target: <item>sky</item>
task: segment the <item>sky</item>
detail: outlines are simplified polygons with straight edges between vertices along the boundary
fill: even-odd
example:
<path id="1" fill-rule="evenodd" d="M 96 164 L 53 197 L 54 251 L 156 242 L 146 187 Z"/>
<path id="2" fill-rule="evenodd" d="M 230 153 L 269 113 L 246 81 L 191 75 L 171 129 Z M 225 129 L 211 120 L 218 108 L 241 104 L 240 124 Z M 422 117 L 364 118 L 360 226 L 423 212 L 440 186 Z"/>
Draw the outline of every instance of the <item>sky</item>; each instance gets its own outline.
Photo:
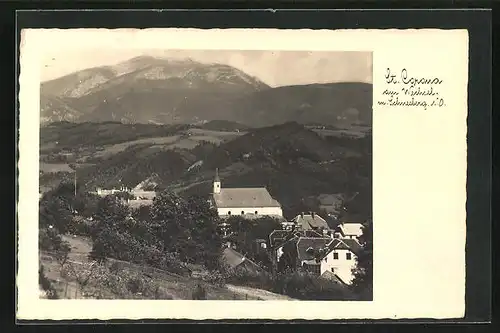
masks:
<path id="1" fill-rule="evenodd" d="M 128 49 L 124 48 L 117 49 L 109 48 L 83 48 L 76 49 L 62 45 L 44 50 L 41 66 L 41 80 L 45 81 L 57 78 L 83 69 L 117 64 L 137 56 L 146 55 L 165 58 L 182 59 L 188 58 L 203 63 L 218 63 L 232 66 L 260 79 L 271 87 L 317 83 L 350 82 L 359 82 L 372 83 L 372 52 L 306 51 L 271 51 L 209 50 L 142 50 L 135 48 Z"/>

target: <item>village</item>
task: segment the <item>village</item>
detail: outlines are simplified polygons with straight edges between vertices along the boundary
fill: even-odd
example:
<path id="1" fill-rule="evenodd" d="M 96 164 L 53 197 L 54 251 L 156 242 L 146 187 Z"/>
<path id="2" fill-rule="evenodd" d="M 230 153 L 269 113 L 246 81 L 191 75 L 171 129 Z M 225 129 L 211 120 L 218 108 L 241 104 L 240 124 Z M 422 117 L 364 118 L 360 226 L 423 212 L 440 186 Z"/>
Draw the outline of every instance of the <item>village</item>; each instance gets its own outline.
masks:
<path id="1" fill-rule="evenodd" d="M 213 190 L 208 199 L 212 208 L 216 209 L 221 222 L 218 229 L 224 241 L 223 257 L 231 268 L 253 273 L 263 272 L 276 273 L 290 267 L 295 269 L 299 267 L 313 274 L 330 280 L 342 285 L 347 286 L 353 282 L 353 270 L 356 266 L 356 259 L 362 249 L 360 238 L 363 233 L 363 224 L 359 222 L 341 221 L 334 227 L 329 226 L 326 220 L 317 212 L 302 212 L 290 220 L 284 218 L 281 204 L 273 198 L 265 187 L 241 188 L 227 188 L 222 186 L 222 182 L 217 169 L 213 181 Z M 253 239 L 253 248 L 251 252 L 240 249 L 238 243 L 233 237 L 234 233 L 228 220 L 236 217 L 250 221 L 265 217 L 275 220 L 280 227 L 270 232 L 266 239 L 262 238 Z M 98 188 L 94 193 L 101 197 L 111 195 L 122 194 L 122 198 L 129 206 L 137 208 L 143 205 L 151 205 L 156 195 L 156 191 L 146 191 L 137 187 L 132 189 L 125 187 L 109 190 Z M 268 256 L 271 263 L 270 267 L 263 267 L 252 258 L 260 255 Z"/>

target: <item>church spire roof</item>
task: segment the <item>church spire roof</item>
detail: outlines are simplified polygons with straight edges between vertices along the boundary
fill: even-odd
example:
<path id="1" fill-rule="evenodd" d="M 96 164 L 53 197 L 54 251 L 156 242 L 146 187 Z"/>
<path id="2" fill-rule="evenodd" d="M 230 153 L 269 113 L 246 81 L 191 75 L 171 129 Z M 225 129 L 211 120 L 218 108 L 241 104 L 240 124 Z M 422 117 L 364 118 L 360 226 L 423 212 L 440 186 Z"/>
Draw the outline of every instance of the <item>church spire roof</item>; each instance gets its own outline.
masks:
<path id="1" fill-rule="evenodd" d="M 216 168 L 215 179 L 214 177 L 214 182 L 220 182 L 220 176 L 219 178 L 218 168 Z"/>

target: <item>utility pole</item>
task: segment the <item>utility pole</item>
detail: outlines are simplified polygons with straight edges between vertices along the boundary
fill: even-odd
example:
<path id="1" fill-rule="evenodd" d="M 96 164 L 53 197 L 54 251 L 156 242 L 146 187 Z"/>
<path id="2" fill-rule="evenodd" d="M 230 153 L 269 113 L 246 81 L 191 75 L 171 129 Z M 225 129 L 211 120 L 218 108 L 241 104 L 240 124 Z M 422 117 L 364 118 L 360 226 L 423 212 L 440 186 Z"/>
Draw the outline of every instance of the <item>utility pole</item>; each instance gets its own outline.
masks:
<path id="1" fill-rule="evenodd" d="M 76 196 L 77 180 L 76 176 L 77 178 L 76 172 L 77 172 L 75 167 L 74 178 L 74 195 L 76 199 Z"/>

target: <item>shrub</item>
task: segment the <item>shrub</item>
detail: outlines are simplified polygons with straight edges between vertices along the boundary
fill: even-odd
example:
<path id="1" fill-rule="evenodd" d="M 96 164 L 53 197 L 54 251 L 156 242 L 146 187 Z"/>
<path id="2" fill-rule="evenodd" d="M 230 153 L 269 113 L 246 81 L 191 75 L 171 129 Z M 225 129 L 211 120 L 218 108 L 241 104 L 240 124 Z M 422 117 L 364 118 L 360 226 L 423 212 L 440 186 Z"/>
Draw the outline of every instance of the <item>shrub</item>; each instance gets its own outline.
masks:
<path id="1" fill-rule="evenodd" d="M 207 298 L 207 293 L 205 288 L 200 284 L 198 284 L 195 289 L 192 293 L 192 299 L 195 300 L 206 300 Z"/>
<path id="2" fill-rule="evenodd" d="M 145 289 L 144 282 L 141 278 L 136 276 L 136 277 L 129 278 L 127 284 L 127 288 L 131 293 L 135 294 L 141 292 Z"/>
<path id="3" fill-rule="evenodd" d="M 216 270 L 212 271 L 210 271 L 207 275 L 203 277 L 203 280 L 209 283 L 219 287 L 223 287 L 226 284 L 227 278 L 224 274 Z"/>
<path id="4" fill-rule="evenodd" d="M 344 300 L 352 298 L 347 289 L 334 282 L 313 274 L 299 270 L 291 274 L 279 274 L 274 281 L 274 287 L 272 291 L 290 296 L 291 297 L 304 300 Z"/>
<path id="5" fill-rule="evenodd" d="M 68 225 L 68 232 L 72 234 L 84 236 L 90 236 L 92 228 L 93 223 L 82 218 L 73 218 L 69 224 Z"/>
<path id="6" fill-rule="evenodd" d="M 256 273 L 258 272 L 252 272 L 245 270 L 237 270 L 229 277 L 228 282 L 240 285 L 243 285 L 261 289 L 270 290 L 274 290 L 274 282 L 272 278 L 268 273 L 264 272 Z"/>
<path id="7" fill-rule="evenodd" d="M 49 299 L 58 299 L 58 296 L 56 291 L 49 279 L 45 276 L 44 268 L 42 264 L 40 262 L 39 267 L 40 267 L 39 272 L 39 284 L 46 294 Z"/>

